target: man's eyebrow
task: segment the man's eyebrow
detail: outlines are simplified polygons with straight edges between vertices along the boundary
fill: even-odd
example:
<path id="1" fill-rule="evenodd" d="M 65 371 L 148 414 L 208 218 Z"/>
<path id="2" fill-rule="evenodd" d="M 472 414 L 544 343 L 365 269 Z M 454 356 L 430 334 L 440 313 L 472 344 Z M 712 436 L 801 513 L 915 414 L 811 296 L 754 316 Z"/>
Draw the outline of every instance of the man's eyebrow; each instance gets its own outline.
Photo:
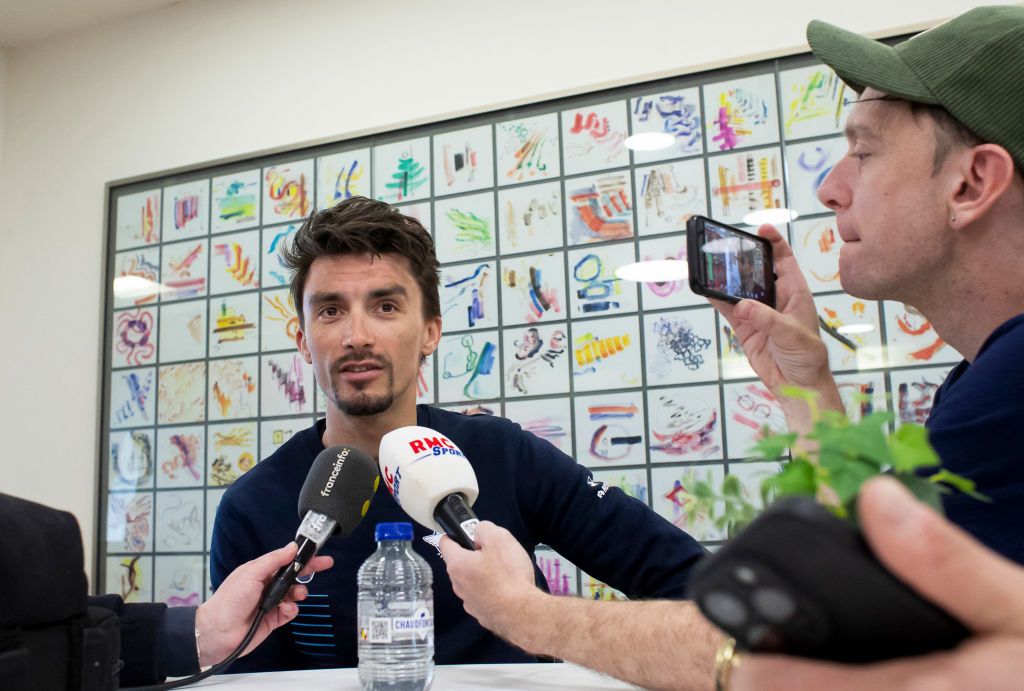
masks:
<path id="1" fill-rule="evenodd" d="M 342 294 L 335 292 L 328 292 L 324 291 L 310 294 L 309 299 L 310 304 L 313 305 L 342 301 L 343 299 Z"/>
<path id="2" fill-rule="evenodd" d="M 395 284 L 374 290 L 369 293 L 369 299 L 374 300 L 390 297 L 408 297 L 408 292 L 405 287 L 399 284 Z"/>
<path id="3" fill-rule="evenodd" d="M 857 123 L 850 123 L 848 122 L 844 129 L 844 134 L 848 140 L 857 140 L 877 138 L 877 130 L 869 125 Z"/>

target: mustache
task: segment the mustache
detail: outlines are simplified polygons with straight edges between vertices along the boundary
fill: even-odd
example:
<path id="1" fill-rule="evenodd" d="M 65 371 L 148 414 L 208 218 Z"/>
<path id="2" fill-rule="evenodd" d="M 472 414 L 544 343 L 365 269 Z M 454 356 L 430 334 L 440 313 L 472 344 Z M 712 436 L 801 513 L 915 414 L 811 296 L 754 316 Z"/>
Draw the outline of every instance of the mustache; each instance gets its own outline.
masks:
<path id="1" fill-rule="evenodd" d="M 332 370 L 336 371 L 347 364 L 355 362 L 359 362 L 372 361 L 386 369 L 390 369 L 392 365 L 391 359 L 386 355 L 376 355 L 371 351 L 357 351 L 345 355 L 335 360 L 332 366 Z"/>

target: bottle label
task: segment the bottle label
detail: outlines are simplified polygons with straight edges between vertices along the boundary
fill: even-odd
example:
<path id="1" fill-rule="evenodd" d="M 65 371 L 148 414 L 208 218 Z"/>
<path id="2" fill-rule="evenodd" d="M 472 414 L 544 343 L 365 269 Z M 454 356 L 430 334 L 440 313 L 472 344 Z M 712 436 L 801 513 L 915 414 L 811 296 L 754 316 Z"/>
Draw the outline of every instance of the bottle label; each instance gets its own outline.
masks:
<path id="1" fill-rule="evenodd" d="M 388 609 L 400 609 L 405 610 L 395 616 L 385 617 L 375 616 L 361 617 L 359 632 L 360 639 L 372 643 L 387 643 L 414 640 L 424 641 L 433 634 L 434 621 L 431 609 L 426 601 L 399 603 L 389 603 Z"/>

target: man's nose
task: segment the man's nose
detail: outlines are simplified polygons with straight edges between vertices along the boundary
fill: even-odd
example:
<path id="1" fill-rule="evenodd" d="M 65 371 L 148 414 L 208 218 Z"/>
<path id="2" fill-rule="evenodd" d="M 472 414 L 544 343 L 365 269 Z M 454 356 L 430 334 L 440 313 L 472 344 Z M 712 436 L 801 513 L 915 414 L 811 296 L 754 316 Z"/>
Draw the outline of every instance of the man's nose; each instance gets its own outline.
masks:
<path id="1" fill-rule="evenodd" d="M 352 310 L 349 314 L 346 320 L 345 331 L 343 337 L 343 346 L 355 349 L 362 349 L 374 346 L 374 336 L 371 322 L 368 316 L 360 310 Z"/>
<path id="2" fill-rule="evenodd" d="M 845 156 L 831 170 L 822 182 L 817 191 L 817 197 L 821 203 L 834 212 L 847 205 L 849 196 L 848 189 L 843 181 Z"/>

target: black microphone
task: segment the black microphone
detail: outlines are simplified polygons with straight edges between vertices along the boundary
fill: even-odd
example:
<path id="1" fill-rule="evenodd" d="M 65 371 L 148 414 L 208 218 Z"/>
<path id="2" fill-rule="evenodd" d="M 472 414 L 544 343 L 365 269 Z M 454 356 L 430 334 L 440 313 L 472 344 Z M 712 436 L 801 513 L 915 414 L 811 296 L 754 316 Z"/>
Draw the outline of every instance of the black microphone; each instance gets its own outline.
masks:
<path id="1" fill-rule="evenodd" d="M 373 458 L 360 449 L 346 445 L 336 445 L 322 451 L 313 462 L 299 495 L 298 514 L 302 520 L 295 537 L 298 550 L 292 564 L 282 567 L 265 589 L 259 610 L 266 614 L 280 602 L 301 571 L 332 535 L 347 536 L 357 527 L 367 512 L 380 482 L 379 470 Z"/>

